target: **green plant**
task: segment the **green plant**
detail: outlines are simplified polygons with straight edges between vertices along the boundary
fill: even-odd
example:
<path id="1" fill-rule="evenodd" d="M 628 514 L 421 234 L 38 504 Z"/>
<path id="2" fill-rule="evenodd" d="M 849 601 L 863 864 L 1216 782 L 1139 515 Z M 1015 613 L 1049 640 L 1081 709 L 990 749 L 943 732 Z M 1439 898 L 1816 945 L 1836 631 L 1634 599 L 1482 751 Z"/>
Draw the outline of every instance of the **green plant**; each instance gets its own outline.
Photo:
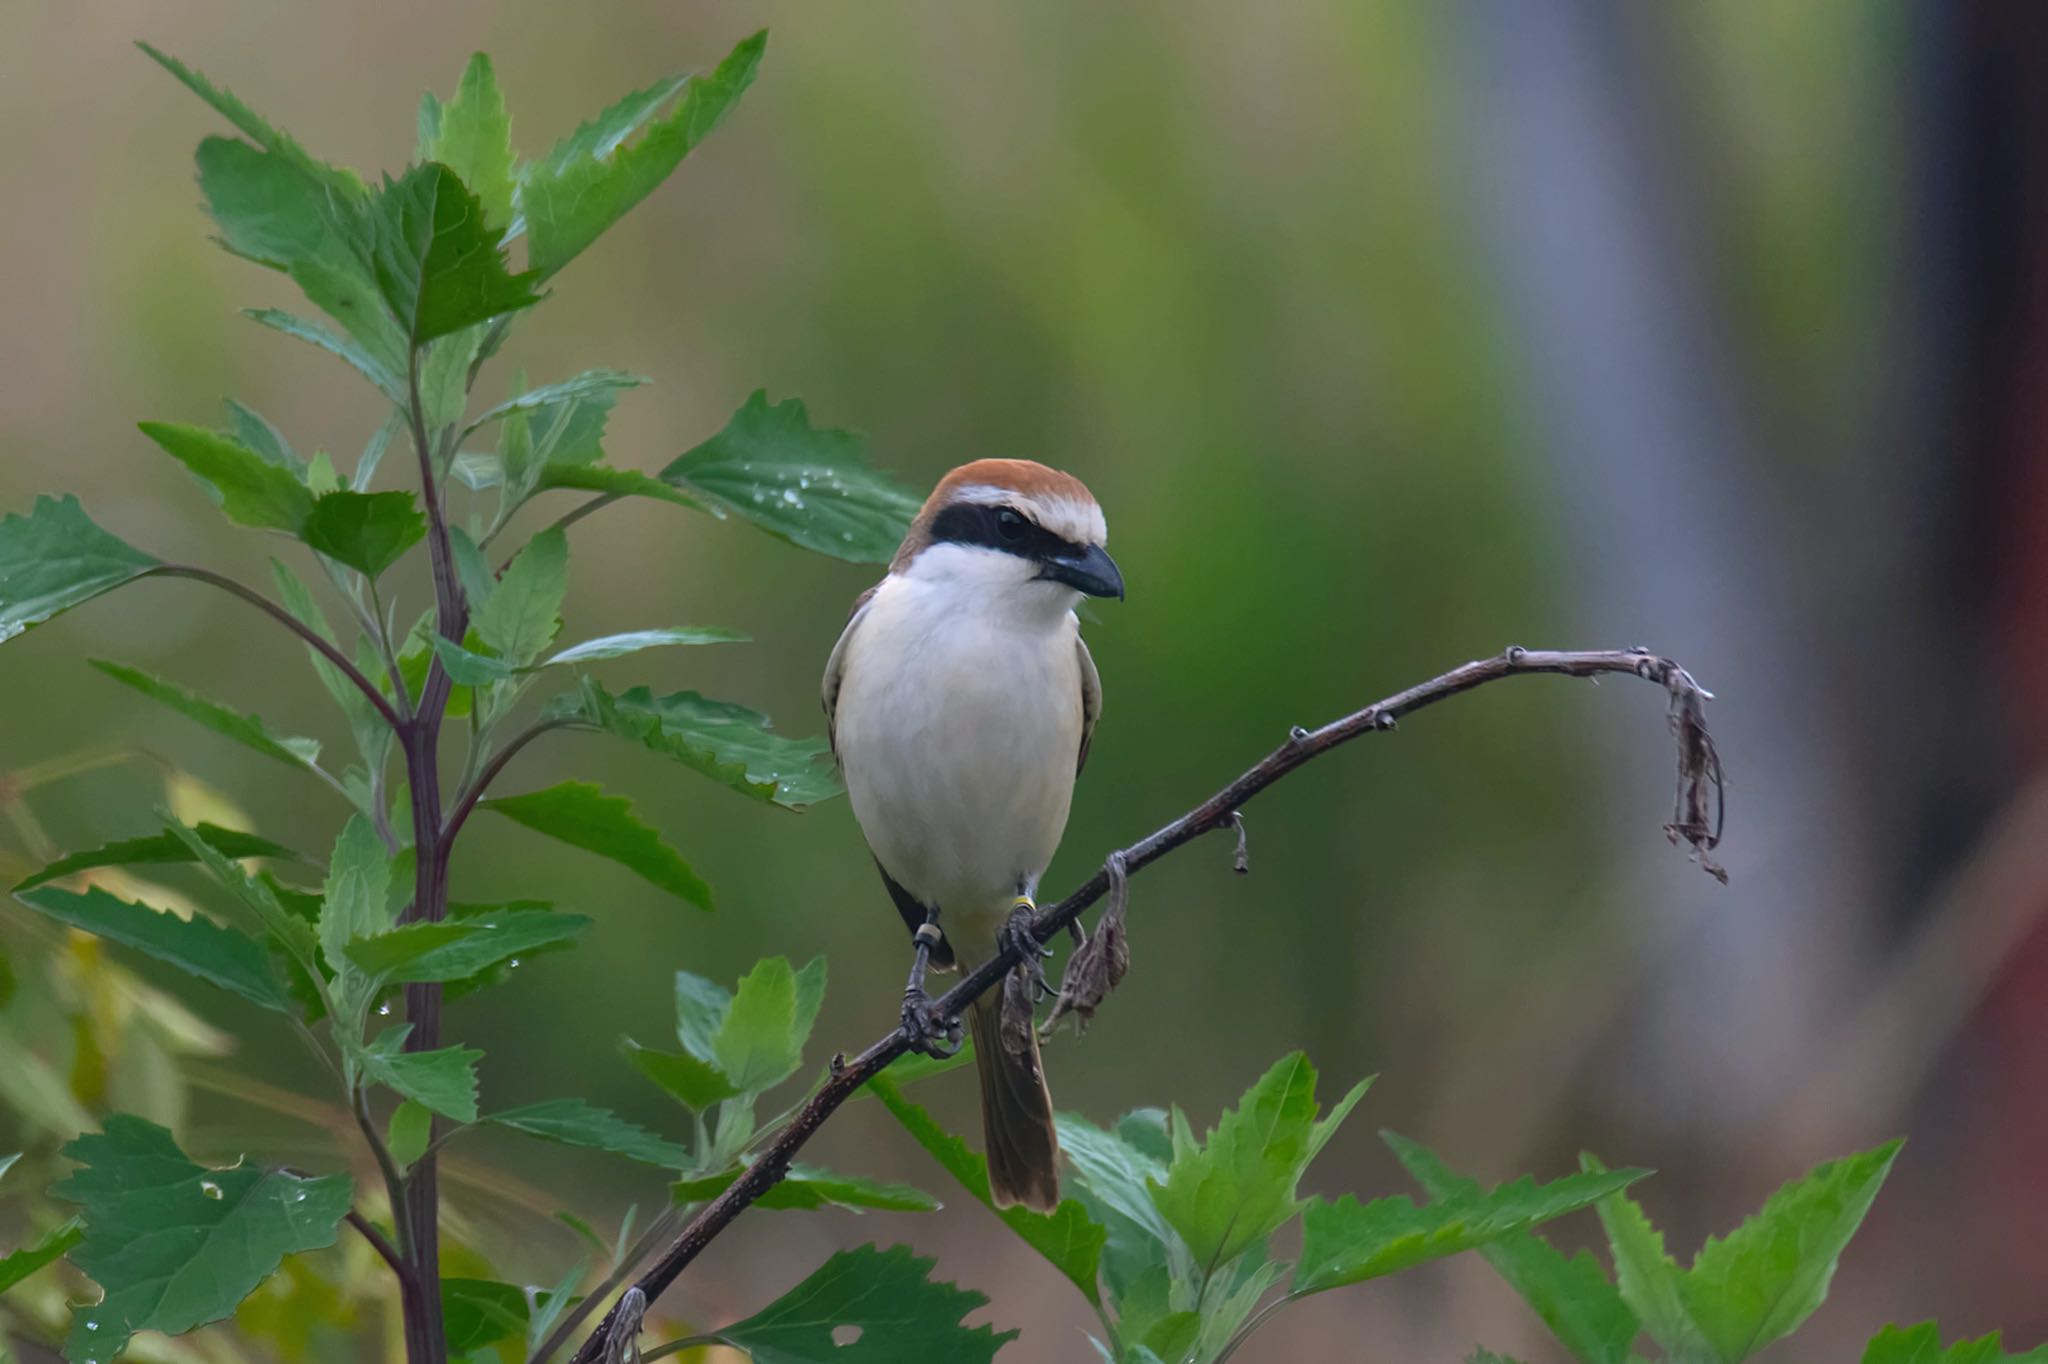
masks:
<path id="1" fill-rule="evenodd" d="M 676 976 L 677 1048 L 628 1044 L 626 1060 L 685 1110 L 687 1136 L 672 1139 L 574 1097 L 499 1109 L 477 1090 L 477 1050 L 442 1035 L 445 999 L 504 984 L 521 957 L 569 946 L 592 922 L 541 901 L 465 904 L 452 896 L 453 845 L 478 809 L 619 863 L 685 902 L 709 909 L 711 889 L 628 803 L 581 782 L 505 796 L 493 789 L 526 744 L 558 729 L 601 732 L 636 743 L 748 798 L 797 811 L 839 791 L 822 741 L 785 738 L 752 709 L 696 694 L 607 687 L 591 669 L 649 648 L 733 643 L 737 631 L 699 626 L 645 629 L 558 648 L 572 525 L 627 496 L 748 521 L 794 545 L 862 563 L 886 560 L 916 504 L 843 432 L 812 427 L 801 402 L 748 398 L 726 427 L 653 475 L 607 462 L 606 417 L 634 376 L 597 368 L 480 406 L 472 394 L 485 368 L 564 266 L 663 181 L 732 109 L 755 77 L 766 38 L 752 36 L 707 76 L 667 80 L 624 97 L 533 162 L 518 161 L 490 61 L 474 57 L 452 99 L 424 101 L 414 164 L 374 184 L 325 162 L 185 65 L 148 51 L 239 133 L 199 144 L 200 187 L 227 250 L 288 276 L 329 322 L 259 308 L 255 322 L 332 354 L 382 395 L 390 412 L 347 469 L 323 451 L 303 456 L 267 418 L 231 401 L 225 431 L 149 421 L 142 433 L 192 473 L 231 523 L 274 534 L 319 573 L 344 629 L 288 561 L 274 560 L 274 593 L 128 545 L 62 495 L 0 522 L 0 641 L 138 579 L 188 579 L 231 594 L 298 637 L 356 747 L 338 768 L 318 746 L 130 665 L 95 661 L 106 676 L 324 785 L 350 808 L 330 848 L 315 856 L 250 830 L 202 821 L 168 798 L 159 827 L 65 856 L 31 838 L 16 900 L 65 931 L 39 950 L 114 943 L 239 997 L 298 1036 L 377 1169 L 375 1184 L 269 1161 L 212 1166 L 181 1149 L 165 1114 L 112 1113 L 61 1148 L 68 1167 L 35 1202 L 38 1234 L 0 1261 L 0 1290 L 40 1275 L 83 1274 L 97 1295 L 71 1313 L 64 1348 L 72 1360 L 112 1361 L 143 1331 L 171 1336 L 233 1317 L 251 1355 L 307 1356 L 314 1331 L 358 1329 L 358 1274 L 334 1266 L 345 1223 L 396 1283 L 398 1326 L 411 1364 L 466 1358 L 625 1358 L 660 1292 L 746 1207 L 933 1209 L 922 1190 L 796 1164 L 794 1155 L 840 1104 L 867 1090 L 972 1194 L 987 1201 L 985 1164 L 902 1092 L 904 1083 L 957 1062 L 905 1061 L 901 1032 L 825 1069 L 794 1104 L 764 1119 L 762 1102 L 798 1077 L 826 984 L 825 964 L 766 957 L 730 988 L 684 971 Z M 1447 1174 L 1420 1148 L 1397 1146 L 1434 1201 L 1300 1198 L 1302 1174 L 1366 1089 L 1319 1111 L 1313 1068 L 1297 1054 L 1283 1059 L 1204 1137 L 1177 1111 L 1138 1110 L 1107 1128 L 1062 1118 L 1076 1191 L 1049 1216 L 1007 1209 L 1001 1220 L 1070 1279 L 1099 1316 L 1103 1357 L 1133 1364 L 1224 1360 L 1284 1304 L 1472 1248 L 1490 1255 L 1546 1316 L 1569 1327 L 1595 1313 L 1604 1360 L 1626 1358 L 1639 1322 L 1675 1358 L 1732 1362 L 1810 1313 L 1893 1148 L 1821 1173 L 1680 1275 L 1623 1192 L 1642 1172 L 1597 1169 L 1482 1191 Z M 1124 878 L 1206 833 L 1238 827 L 1237 808 L 1306 761 L 1434 702 L 1507 675 L 1636 674 L 1665 688 L 1679 739 L 1681 802 L 1670 828 L 1710 871 L 1718 775 L 1696 685 L 1675 663 L 1639 652 L 1552 654 L 1517 650 L 1473 663 L 1288 743 L 1187 816 L 1128 849 L 1032 926 L 1043 942 L 1108 894 L 1103 923 L 1069 963 L 1065 1003 L 1086 1016 L 1122 974 Z M 502 1283 L 480 1254 L 443 1236 L 438 1176 L 448 1144 L 483 1126 L 614 1154 L 664 1171 L 667 1210 L 609 1241 L 566 1213 L 593 1253 L 544 1285 Z M 766 1361 L 989 1360 L 1011 1334 L 962 1322 L 985 1298 L 941 1281 L 908 1249 L 868 1246 L 836 1254 L 790 1291 L 743 1320 L 647 1349 L 650 1358 L 718 1340 Z M 1533 1226 L 1596 1205 L 1615 1239 L 1619 1289 L 1583 1260 L 1551 1265 Z M 387 574 L 424 546 L 433 604 L 409 619 Z M 1801 1253 L 1762 1317 L 1743 1316 L 1787 1226 Z M 560 491 L 582 497 L 515 549 L 514 513 Z M 1873 1341 L 1872 1362 L 1937 1357 L 1930 1327 Z M 134 867 L 167 867 L 204 876 L 204 902 L 179 904 Z M 974 972 L 940 1002 L 953 1012 L 1016 966 L 1016 948 Z M 45 1083 L 44 1133 L 82 1126 L 82 1100 Z M 459 770 L 443 771 L 440 740 L 452 719 L 468 742 Z M 1302 1250 L 1290 1264 L 1271 1248 L 1297 1222 Z M 1804 1229 L 1830 1208 L 1825 1238 Z"/>

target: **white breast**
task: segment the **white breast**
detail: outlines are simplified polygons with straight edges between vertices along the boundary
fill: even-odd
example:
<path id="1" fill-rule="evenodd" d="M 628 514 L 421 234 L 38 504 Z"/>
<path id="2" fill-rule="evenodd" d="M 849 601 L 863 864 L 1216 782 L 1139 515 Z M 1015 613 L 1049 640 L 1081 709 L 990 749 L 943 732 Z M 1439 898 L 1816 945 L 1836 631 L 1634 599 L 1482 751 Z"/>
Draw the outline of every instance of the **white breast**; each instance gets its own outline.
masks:
<path id="1" fill-rule="evenodd" d="M 984 954 L 1016 894 L 1034 892 L 1063 832 L 1069 809 L 1083 722 L 1076 619 L 1064 604 L 1050 612 L 1040 593 L 1014 603 L 980 594 L 965 602 L 957 585 L 892 576 L 878 590 L 849 638 L 835 714 L 835 739 L 855 815 L 884 870 L 922 902 L 939 907 L 949 940 L 965 962 Z"/>

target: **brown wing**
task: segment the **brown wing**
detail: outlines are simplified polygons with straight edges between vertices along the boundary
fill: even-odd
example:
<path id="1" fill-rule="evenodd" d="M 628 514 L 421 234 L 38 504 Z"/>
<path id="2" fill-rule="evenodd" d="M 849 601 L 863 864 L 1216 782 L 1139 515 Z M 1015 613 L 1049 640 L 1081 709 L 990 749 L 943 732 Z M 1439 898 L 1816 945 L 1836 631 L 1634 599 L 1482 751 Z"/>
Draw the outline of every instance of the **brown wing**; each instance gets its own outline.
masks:
<path id="1" fill-rule="evenodd" d="M 828 727 L 828 742 L 832 742 L 836 756 L 836 706 L 842 683 L 848 645 L 866 609 L 879 587 L 879 583 L 860 594 L 855 600 L 849 612 L 848 622 L 830 654 L 822 680 L 821 700 Z"/>
<path id="2" fill-rule="evenodd" d="M 1101 712 L 1102 700 L 1100 677 L 1085 641 L 1077 636 L 1077 642 L 1083 714 L 1082 732 L 1077 760 L 1077 776 L 1085 768 L 1094 731 Z"/>

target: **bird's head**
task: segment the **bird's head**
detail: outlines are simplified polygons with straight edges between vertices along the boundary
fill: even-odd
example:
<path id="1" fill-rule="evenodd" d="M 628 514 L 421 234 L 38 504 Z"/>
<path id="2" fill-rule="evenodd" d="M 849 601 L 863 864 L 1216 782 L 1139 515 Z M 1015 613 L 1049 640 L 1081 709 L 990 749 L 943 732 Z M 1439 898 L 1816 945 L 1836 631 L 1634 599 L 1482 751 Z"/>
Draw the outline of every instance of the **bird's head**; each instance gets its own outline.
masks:
<path id="1" fill-rule="evenodd" d="M 1119 570 L 1104 548 L 1107 524 L 1091 492 L 1075 477 L 1029 460 L 985 459 L 958 467 L 944 476 L 927 499 L 890 566 L 893 574 L 1012 594 L 1066 611 L 1083 595 L 1123 599 L 1125 586 Z"/>

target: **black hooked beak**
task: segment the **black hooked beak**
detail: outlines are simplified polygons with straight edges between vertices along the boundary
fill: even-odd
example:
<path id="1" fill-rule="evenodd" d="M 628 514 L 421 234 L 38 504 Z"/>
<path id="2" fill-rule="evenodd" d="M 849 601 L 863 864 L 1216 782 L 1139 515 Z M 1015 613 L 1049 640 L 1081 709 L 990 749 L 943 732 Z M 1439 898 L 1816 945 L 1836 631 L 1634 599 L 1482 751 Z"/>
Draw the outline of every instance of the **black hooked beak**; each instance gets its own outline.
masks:
<path id="1" fill-rule="evenodd" d="M 1083 550 L 1058 554 L 1047 559 L 1041 576 L 1068 585 L 1089 596 L 1124 598 L 1125 588 L 1120 569 L 1100 546 L 1090 546 Z"/>

